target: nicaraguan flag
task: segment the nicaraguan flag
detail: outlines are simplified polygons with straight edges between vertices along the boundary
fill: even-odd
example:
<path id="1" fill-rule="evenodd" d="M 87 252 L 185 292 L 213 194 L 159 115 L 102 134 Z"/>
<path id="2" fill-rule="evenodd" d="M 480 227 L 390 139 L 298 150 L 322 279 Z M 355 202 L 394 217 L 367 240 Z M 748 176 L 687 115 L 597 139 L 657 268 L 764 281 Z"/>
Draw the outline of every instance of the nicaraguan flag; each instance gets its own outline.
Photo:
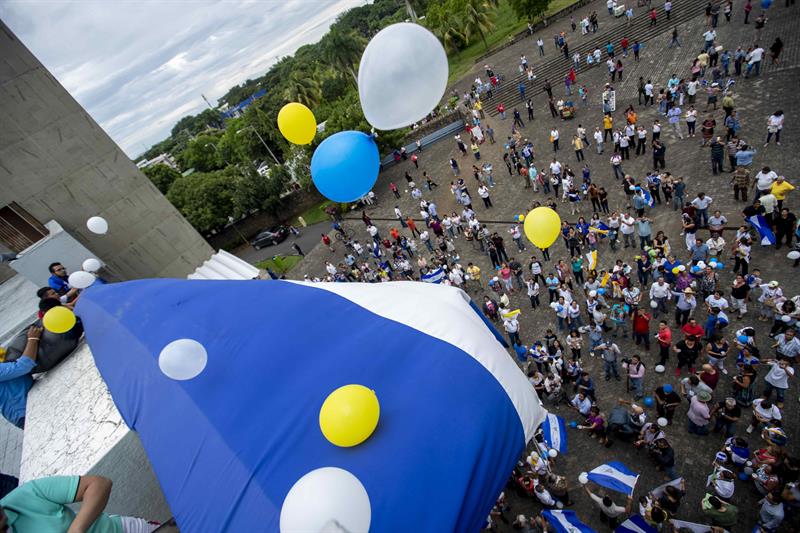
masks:
<path id="1" fill-rule="evenodd" d="M 632 516 L 615 529 L 615 533 L 657 533 L 657 530 L 646 522 L 643 517 L 638 514 Z"/>
<path id="2" fill-rule="evenodd" d="M 125 423 L 137 432 L 181 531 L 279 531 L 282 508 L 291 488 L 304 476 L 323 467 L 334 467 L 360 482 L 369 504 L 370 531 L 417 531 L 423 523 L 429 531 L 476 531 L 481 528 L 512 470 L 546 413 L 529 381 L 490 330 L 466 294 L 456 287 L 415 282 L 357 283 L 307 283 L 278 280 L 229 281 L 153 279 L 93 286 L 84 291 L 74 311 L 82 320 L 93 359 Z M 330 393 L 347 384 L 360 384 L 374 391 L 381 407 L 377 430 L 360 445 L 343 449 L 328 442 L 320 429 L 320 409 Z M 393 483 L 386 483 L 380 468 L 387 456 L 393 459 Z M 337 516 L 334 508 L 330 516 L 352 532 L 347 516 Z M 441 491 L 442 479 L 448 479 L 448 490 Z M 282 313 L 267 312 L 280 305 Z M 487 439 L 490 433 L 504 438 Z"/>
<path id="3" fill-rule="evenodd" d="M 566 425 L 563 418 L 553 414 L 548 413 L 542 425 L 543 436 L 548 448 L 556 449 L 561 454 L 567 454 L 567 438 Z"/>
<path id="4" fill-rule="evenodd" d="M 605 238 L 608 234 L 610 229 L 606 224 L 601 221 L 590 227 L 590 231 L 597 233 L 601 238 Z"/>
<path id="5" fill-rule="evenodd" d="M 776 244 L 776 239 L 774 234 L 766 221 L 762 215 L 755 215 L 748 218 L 747 220 L 758 232 L 761 238 L 761 244 L 765 246 Z"/>
<path id="6" fill-rule="evenodd" d="M 421 281 L 429 283 L 433 283 L 438 284 L 444 279 L 445 275 L 443 268 L 441 266 L 435 270 L 431 271 L 421 275 Z"/>
<path id="7" fill-rule="evenodd" d="M 639 475 L 631 471 L 620 462 L 609 462 L 595 468 L 588 473 L 589 480 L 599 485 L 631 496 L 638 479 Z"/>
<path id="8" fill-rule="evenodd" d="M 643 189 L 642 191 L 643 193 L 643 197 L 648 205 L 648 206 L 652 207 L 656 204 L 655 203 L 653 196 L 647 190 Z"/>
<path id="9" fill-rule="evenodd" d="M 596 533 L 593 529 L 580 521 L 574 511 L 550 510 L 543 510 L 542 515 L 553 528 L 556 533 Z"/>
<path id="10" fill-rule="evenodd" d="M 587 265 L 589 270 L 593 270 L 596 268 L 597 264 L 597 251 L 595 250 L 591 250 L 593 251 L 588 252 L 585 257 L 586 257 L 588 265 Z"/>
<path id="11" fill-rule="evenodd" d="M 681 529 L 685 529 L 694 533 L 708 533 L 712 531 L 711 526 L 702 524 L 675 519 L 670 519 L 670 522 L 673 527 L 673 531 L 677 531 Z M 728 533 L 728 530 L 722 529 L 723 533 Z"/>

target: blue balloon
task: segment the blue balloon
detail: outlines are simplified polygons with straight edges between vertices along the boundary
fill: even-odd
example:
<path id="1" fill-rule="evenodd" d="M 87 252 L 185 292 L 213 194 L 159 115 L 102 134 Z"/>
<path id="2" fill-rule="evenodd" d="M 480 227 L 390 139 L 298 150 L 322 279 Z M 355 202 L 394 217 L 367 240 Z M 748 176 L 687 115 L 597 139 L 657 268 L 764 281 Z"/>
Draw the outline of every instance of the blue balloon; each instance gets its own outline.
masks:
<path id="1" fill-rule="evenodd" d="M 696 273 L 700 271 L 701 270 L 698 266 L 694 265 L 696 266 L 692 266 L 690 270 L 692 273 Z"/>
<path id="2" fill-rule="evenodd" d="M 605 288 L 598 288 L 597 291 L 597 293 L 601 295 L 605 294 L 606 290 Z"/>
<path id="3" fill-rule="evenodd" d="M 740 343 L 745 344 L 748 342 L 748 337 L 744 335 L 741 335 L 737 337 L 737 339 Z"/>
<path id="4" fill-rule="evenodd" d="M 762 0 L 761 5 L 762 9 L 767 10 L 770 6 L 771 8 L 772 0 Z"/>
<path id="5" fill-rule="evenodd" d="M 644 398 L 643 402 L 645 406 L 650 407 L 654 404 L 654 400 L 652 397 L 648 396 Z"/>
<path id="6" fill-rule="evenodd" d="M 349 202 L 357 200 L 369 192 L 375 184 L 379 172 L 380 160 L 377 145 L 372 137 L 364 133 L 356 131 L 342 131 L 327 138 L 316 148 L 311 161 L 311 173 L 313 182 L 321 194 L 327 198 L 336 202 Z"/>
<path id="7" fill-rule="evenodd" d="M 569 424 L 570 427 L 573 428 L 577 428 L 578 424 L 576 421 L 571 421 Z"/>
<path id="8" fill-rule="evenodd" d="M 722 269 L 724 268 L 724 264 L 720 262 L 717 262 L 715 265 L 716 268 L 718 269 Z"/>
<path id="9" fill-rule="evenodd" d="M 738 474 L 738 478 L 742 481 L 746 481 L 750 479 L 750 476 L 743 472 L 741 472 Z"/>

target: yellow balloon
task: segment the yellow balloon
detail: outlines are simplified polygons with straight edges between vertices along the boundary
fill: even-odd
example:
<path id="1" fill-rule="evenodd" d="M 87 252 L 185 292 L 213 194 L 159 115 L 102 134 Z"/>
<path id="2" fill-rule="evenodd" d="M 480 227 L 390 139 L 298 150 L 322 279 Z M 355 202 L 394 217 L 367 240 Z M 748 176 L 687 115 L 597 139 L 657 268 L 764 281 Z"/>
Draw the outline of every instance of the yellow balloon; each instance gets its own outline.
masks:
<path id="1" fill-rule="evenodd" d="M 66 307 L 60 306 L 52 308 L 44 314 L 43 321 L 44 328 L 53 333 L 60 334 L 70 331 L 76 325 L 76 318 L 73 312 Z"/>
<path id="2" fill-rule="evenodd" d="M 284 106 L 278 113 L 277 121 L 279 129 L 283 136 L 290 142 L 294 144 L 301 145 L 309 144 L 313 139 L 317 130 L 317 124 L 314 116 L 311 110 L 301 103 L 293 102 Z"/>
<path id="3" fill-rule="evenodd" d="M 327 397 L 320 410 L 319 421 L 321 430 L 326 439 L 336 446 L 345 447 L 351 447 L 359 444 L 366 440 L 374 431 L 378 422 L 380 411 L 379 403 L 374 391 L 362 385 L 350 384 L 338 388 Z"/>
<path id="4" fill-rule="evenodd" d="M 537 207 L 531 211 L 525 216 L 523 228 L 526 236 L 534 245 L 541 249 L 549 248 L 556 241 L 561 229 L 561 220 L 558 214 L 550 208 L 546 207 Z"/>

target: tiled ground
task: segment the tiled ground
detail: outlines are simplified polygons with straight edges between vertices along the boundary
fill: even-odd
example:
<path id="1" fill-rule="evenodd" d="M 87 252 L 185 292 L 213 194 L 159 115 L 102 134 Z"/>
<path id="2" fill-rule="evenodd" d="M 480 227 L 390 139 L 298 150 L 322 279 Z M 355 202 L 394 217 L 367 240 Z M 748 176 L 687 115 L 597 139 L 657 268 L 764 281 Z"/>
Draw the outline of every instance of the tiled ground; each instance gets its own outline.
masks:
<path id="1" fill-rule="evenodd" d="M 733 91 L 743 128 L 741 136 L 757 146 L 754 168 L 768 165 L 795 183 L 800 165 L 794 155 L 800 147 L 797 138 L 796 86 L 798 78 L 800 39 L 793 27 L 798 15 L 796 7 L 784 8 L 782 3 L 771 8 L 761 42 L 767 49 L 777 35 L 786 43 L 780 66 L 765 65 L 761 78 L 737 81 Z M 383 234 L 396 224 L 392 211 L 396 203 L 404 213 L 417 213 L 418 207 L 407 194 L 396 202 L 387 187 L 390 180 L 404 185 L 403 173 L 407 170 L 418 177 L 424 169 L 442 186 L 426 196 L 436 200 L 441 214 L 457 208 L 448 186 L 453 176 L 447 163 L 449 156 L 458 159 L 470 188 L 478 218 L 505 236 L 514 215 L 526 212 L 534 200 L 542 201 L 544 195 L 524 188 L 520 177 L 509 177 L 502 161 L 502 145 L 482 145 L 482 157 L 493 164 L 498 185 L 492 191 L 493 209 L 483 209 L 469 170 L 474 161 L 471 156 L 461 157 L 453 141 L 445 139 L 421 153 L 419 172 L 409 163 L 388 169 L 381 177 L 375 189 L 381 201 L 370 213 Z M 640 75 L 662 86 L 673 72 L 687 78 L 691 61 L 701 50 L 705 19 L 701 16 L 679 27 L 683 47 L 668 49 L 669 30 L 646 43 L 638 65 L 630 57 L 625 63 L 625 80 L 617 85 L 616 123 L 624 122 L 623 110 L 630 104 L 636 106 L 641 122 L 649 127 L 657 117 L 654 107 L 643 109 L 637 105 L 636 81 Z M 711 175 L 709 150 L 699 147 L 699 138 L 679 140 L 665 129 L 667 171 L 686 178 L 688 200 L 702 190 L 714 198 L 714 205 L 726 215 L 731 226 L 740 225 L 742 204 L 734 201 L 729 182 L 730 174 Z M 714 453 L 723 441 L 719 435 L 702 438 L 687 435 L 685 414 L 680 413 L 667 433 L 677 452 L 679 473 L 686 476 L 688 493 L 677 517 L 702 522 L 699 504 Z M 664 482 L 644 455 L 621 441 L 610 449 L 600 448 L 583 434 L 570 432 L 570 453 L 556 462 L 557 471 L 567 474 L 574 486 L 579 472 L 608 460 L 621 460 L 642 474 L 636 496 Z M 579 122 L 591 130 L 601 122 L 600 91 L 607 78 L 597 67 L 587 73 L 579 72 L 579 82 L 588 85 L 591 95 L 589 108 L 579 108 L 576 120 L 566 122 L 550 120 L 544 98 L 535 99 L 535 120 L 520 131 L 535 144 L 538 167 L 545 168 L 553 154 L 547 139 L 552 125 L 559 127 L 563 139 L 571 136 Z M 794 296 L 800 287 L 785 250 L 754 247 L 752 267 L 761 269 L 764 278 L 781 280 L 786 295 Z M 525 296 L 518 292 L 511 296 L 512 305 L 523 309 L 521 336 L 526 343 L 542 337 L 545 328 L 555 327 L 555 319 L 548 307 L 532 312 Z M 594 181 L 609 189 L 612 210 L 624 207 L 624 196 L 620 185 L 612 177 L 607 153 L 598 157 L 593 146 L 585 150 Z M 749 45 L 753 39 L 753 25 L 742 25 L 741 3 L 736 2 L 731 24 L 721 17 L 718 41 L 728 49 Z M 686 260 L 678 218 L 672 210 L 658 206 L 647 214 L 654 219 L 654 231 L 665 230 L 681 259 Z M 584 363 L 598 383 L 600 405 L 607 413 L 619 397 L 629 397 L 620 383 L 602 381 L 599 362 L 584 356 Z M 325 260 L 340 261 L 343 256 L 341 245 L 334 254 L 318 245 L 290 275 L 301 280 L 304 274 L 323 276 Z M 741 522 L 733 531 L 750 531 L 755 521 L 756 500 L 750 487 L 742 483 L 737 486 L 736 503 L 740 508 Z M 525 41 L 486 61 L 505 71 L 513 71 L 523 50 L 535 66 L 538 57 L 530 41 Z M 762 147 L 767 116 L 779 107 L 787 113 L 782 146 Z M 797 453 L 798 422 L 795 414 L 799 389 L 795 383 L 787 397 L 787 430 L 793 439 L 789 451 Z M 589 500 L 575 488 L 576 511 L 588 523 L 604 531 Z M 471 260 L 488 273 L 491 268 L 489 260 L 458 239 L 455 243 L 464 264 Z M 617 257 L 632 263 L 635 250 L 610 251 L 603 243 L 599 251 L 600 268 L 609 267 Z M 624 162 L 625 171 L 640 179 L 653 163 L 650 154 Z M 670 372 L 661 378 L 652 372 L 654 354 L 644 356 L 650 364 L 644 387 L 649 390 L 665 382 L 678 384 Z M 513 498 L 511 514 L 539 512 L 538 504 Z M 766 329 L 751 316 L 733 326 L 754 325 L 759 332 L 761 348 L 767 349 Z M 563 142 L 558 158 L 580 172 L 573 151 Z M 487 119 L 502 140 L 510 131 L 511 120 Z M 360 219 L 348 223 L 364 243 L 370 240 Z M 553 41 L 549 36 L 568 23 L 560 20 L 544 32 L 545 43 Z M 565 258 L 565 249 L 558 241 L 551 250 L 553 260 Z M 721 380 L 716 399 L 724 398 L 729 390 L 729 377 Z M 625 356 L 640 352 L 629 341 L 619 342 Z M 730 264 L 721 274 L 722 286 L 728 288 L 731 280 Z M 614 23 L 598 3 L 601 25 Z M 561 407 L 553 410 L 570 420 L 574 418 L 571 410 Z M 566 206 L 558 205 L 562 217 L 574 222 Z M 797 197 L 790 197 L 786 204 L 794 211 L 798 207 Z M 720 110 L 713 114 L 719 125 L 725 114 Z M 590 205 L 583 205 L 580 214 L 589 217 Z M 514 256 L 513 243 L 506 238 L 509 253 Z M 702 111 L 706 102 L 699 96 L 697 107 Z M 527 262 L 530 248 L 520 255 Z M 471 294 L 479 301 L 484 293 Z M 738 430 L 743 436 L 745 423 Z M 753 437 L 753 446 L 761 440 Z M 562 86 L 554 92 L 563 94 Z M 759 378 L 759 392 L 764 373 Z M 501 524 L 500 530 L 511 530 Z"/>

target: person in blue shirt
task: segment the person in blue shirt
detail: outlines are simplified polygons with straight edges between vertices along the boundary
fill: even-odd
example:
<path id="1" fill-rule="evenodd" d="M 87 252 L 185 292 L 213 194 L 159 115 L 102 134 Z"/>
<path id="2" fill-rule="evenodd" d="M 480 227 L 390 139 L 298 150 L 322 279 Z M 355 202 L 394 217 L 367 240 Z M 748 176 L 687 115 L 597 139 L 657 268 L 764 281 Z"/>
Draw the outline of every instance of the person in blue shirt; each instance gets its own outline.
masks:
<path id="1" fill-rule="evenodd" d="M 740 149 L 737 152 L 735 156 L 736 166 L 745 167 L 749 167 L 752 163 L 753 157 L 756 153 L 756 151 L 745 145 Z"/>
<path id="2" fill-rule="evenodd" d="M 51 275 L 48 281 L 48 285 L 57 292 L 59 296 L 65 295 L 71 288 L 68 282 L 68 275 L 65 267 L 60 262 L 54 262 L 48 266 Z"/>
<path id="3" fill-rule="evenodd" d="M 32 325 L 27 332 L 27 343 L 21 356 L 15 361 L 0 363 L 0 411 L 7 420 L 23 430 L 25 421 L 27 394 L 33 383 L 30 373 L 35 366 L 39 347 L 39 343 L 43 330 L 42 326 Z"/>

